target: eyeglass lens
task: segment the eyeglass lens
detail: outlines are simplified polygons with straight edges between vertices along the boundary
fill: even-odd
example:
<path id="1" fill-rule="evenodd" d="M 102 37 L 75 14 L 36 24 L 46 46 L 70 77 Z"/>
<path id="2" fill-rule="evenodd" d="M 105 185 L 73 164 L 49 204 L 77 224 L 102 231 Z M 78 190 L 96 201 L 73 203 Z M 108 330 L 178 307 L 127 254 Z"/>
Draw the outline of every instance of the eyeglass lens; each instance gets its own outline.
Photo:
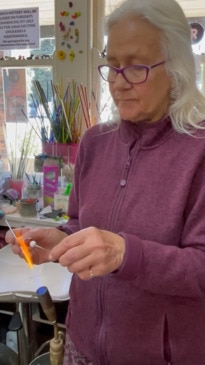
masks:
<path id="1" fill-rule="evenodd" d="M 113 82 L 116 80 L 118 73 L 122 73 L 125 79 L 130 83 L 140 83 L 145 81 L 147 77 L 147 68 L 143 66 L 130 66 L 120 70 L 120 71 L 113 68 L 109 66 L 103 66 L 101 69 L 101 73 L 103 78 L 107 81 L 112 83 Z"/>

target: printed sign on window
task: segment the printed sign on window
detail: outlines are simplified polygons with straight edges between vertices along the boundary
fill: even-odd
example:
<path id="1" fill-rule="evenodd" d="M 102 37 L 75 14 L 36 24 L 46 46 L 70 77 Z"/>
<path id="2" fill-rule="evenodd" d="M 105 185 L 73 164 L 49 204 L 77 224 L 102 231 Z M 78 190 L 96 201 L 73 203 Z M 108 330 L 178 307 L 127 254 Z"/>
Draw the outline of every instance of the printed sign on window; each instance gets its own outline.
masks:
<path id="1" fill-rule="evenodd" d="M 31 48 L 32 49 L 39 49 L 39 40 L 40 36 L 39 27 L 39 8 L 26 8 L 22 9 L 12 9 L 0 11 L 0 50 L 10 50 Z"/>

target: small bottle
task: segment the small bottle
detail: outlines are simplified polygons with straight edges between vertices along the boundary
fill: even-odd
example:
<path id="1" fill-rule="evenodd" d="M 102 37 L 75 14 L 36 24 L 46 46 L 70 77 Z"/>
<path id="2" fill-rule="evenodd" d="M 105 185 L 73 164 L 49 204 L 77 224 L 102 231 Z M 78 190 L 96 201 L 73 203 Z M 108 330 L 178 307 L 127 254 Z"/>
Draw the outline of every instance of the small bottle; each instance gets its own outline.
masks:
<path id="1" fill-rule="evenodd" d="M 4 172 L 4 164 L 2 159 L 1 158 L 1 154 L 0 156 L 0 180 L 3 180 Z"/>

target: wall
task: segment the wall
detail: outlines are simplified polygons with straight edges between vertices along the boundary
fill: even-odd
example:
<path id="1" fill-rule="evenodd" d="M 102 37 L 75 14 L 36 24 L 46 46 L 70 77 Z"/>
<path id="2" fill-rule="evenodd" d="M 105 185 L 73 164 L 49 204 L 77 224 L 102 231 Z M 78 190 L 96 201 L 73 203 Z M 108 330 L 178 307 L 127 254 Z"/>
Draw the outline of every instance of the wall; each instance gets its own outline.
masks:
<path id="1" fill-rule="evenodd" d="M 56 0 L 55 3 L 56 41 L 56 50 L 55 55 L 56 69 L 54 75 L 54 80 L 57 84 L 63 81 L 65 87 L 68 79 L 73 79 L 76 81 L 81 83 L 90 89 L 91 82 L 88 71 L 92 68 L 91 59 L 92 37 L 92 0 L 77 0 L 70 2 L 66 0 Z"/>

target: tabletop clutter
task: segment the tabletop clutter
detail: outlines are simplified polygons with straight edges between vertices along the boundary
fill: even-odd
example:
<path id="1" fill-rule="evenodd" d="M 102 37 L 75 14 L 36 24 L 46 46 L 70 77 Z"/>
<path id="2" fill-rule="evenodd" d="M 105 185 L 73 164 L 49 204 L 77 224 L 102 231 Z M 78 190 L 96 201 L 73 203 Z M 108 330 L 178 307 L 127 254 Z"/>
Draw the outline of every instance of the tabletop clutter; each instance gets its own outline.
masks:
<path id="1" fill-rule="evenodd" d="M 0 188 L 0 209 L 6 214 L 11 214 L 17 212 L 23 217 L 33 217 L 38 214 L 43 215 L 48 218 L 52 218 L 61 217 L 67 215 L 69 200 L 69 196 L 72 185 L 72 177 L 70 171 L 66 174 L 66 166 L 60 163 L 58 159 L 46 158 L 42 167 L 42 171 L 35 172 L 31 174 L 25 172 L 22 181 L 17 180 L 15 186 L 15 181 L 10 177 L 6 177 L 5 180 L 1 179 Z"/>

